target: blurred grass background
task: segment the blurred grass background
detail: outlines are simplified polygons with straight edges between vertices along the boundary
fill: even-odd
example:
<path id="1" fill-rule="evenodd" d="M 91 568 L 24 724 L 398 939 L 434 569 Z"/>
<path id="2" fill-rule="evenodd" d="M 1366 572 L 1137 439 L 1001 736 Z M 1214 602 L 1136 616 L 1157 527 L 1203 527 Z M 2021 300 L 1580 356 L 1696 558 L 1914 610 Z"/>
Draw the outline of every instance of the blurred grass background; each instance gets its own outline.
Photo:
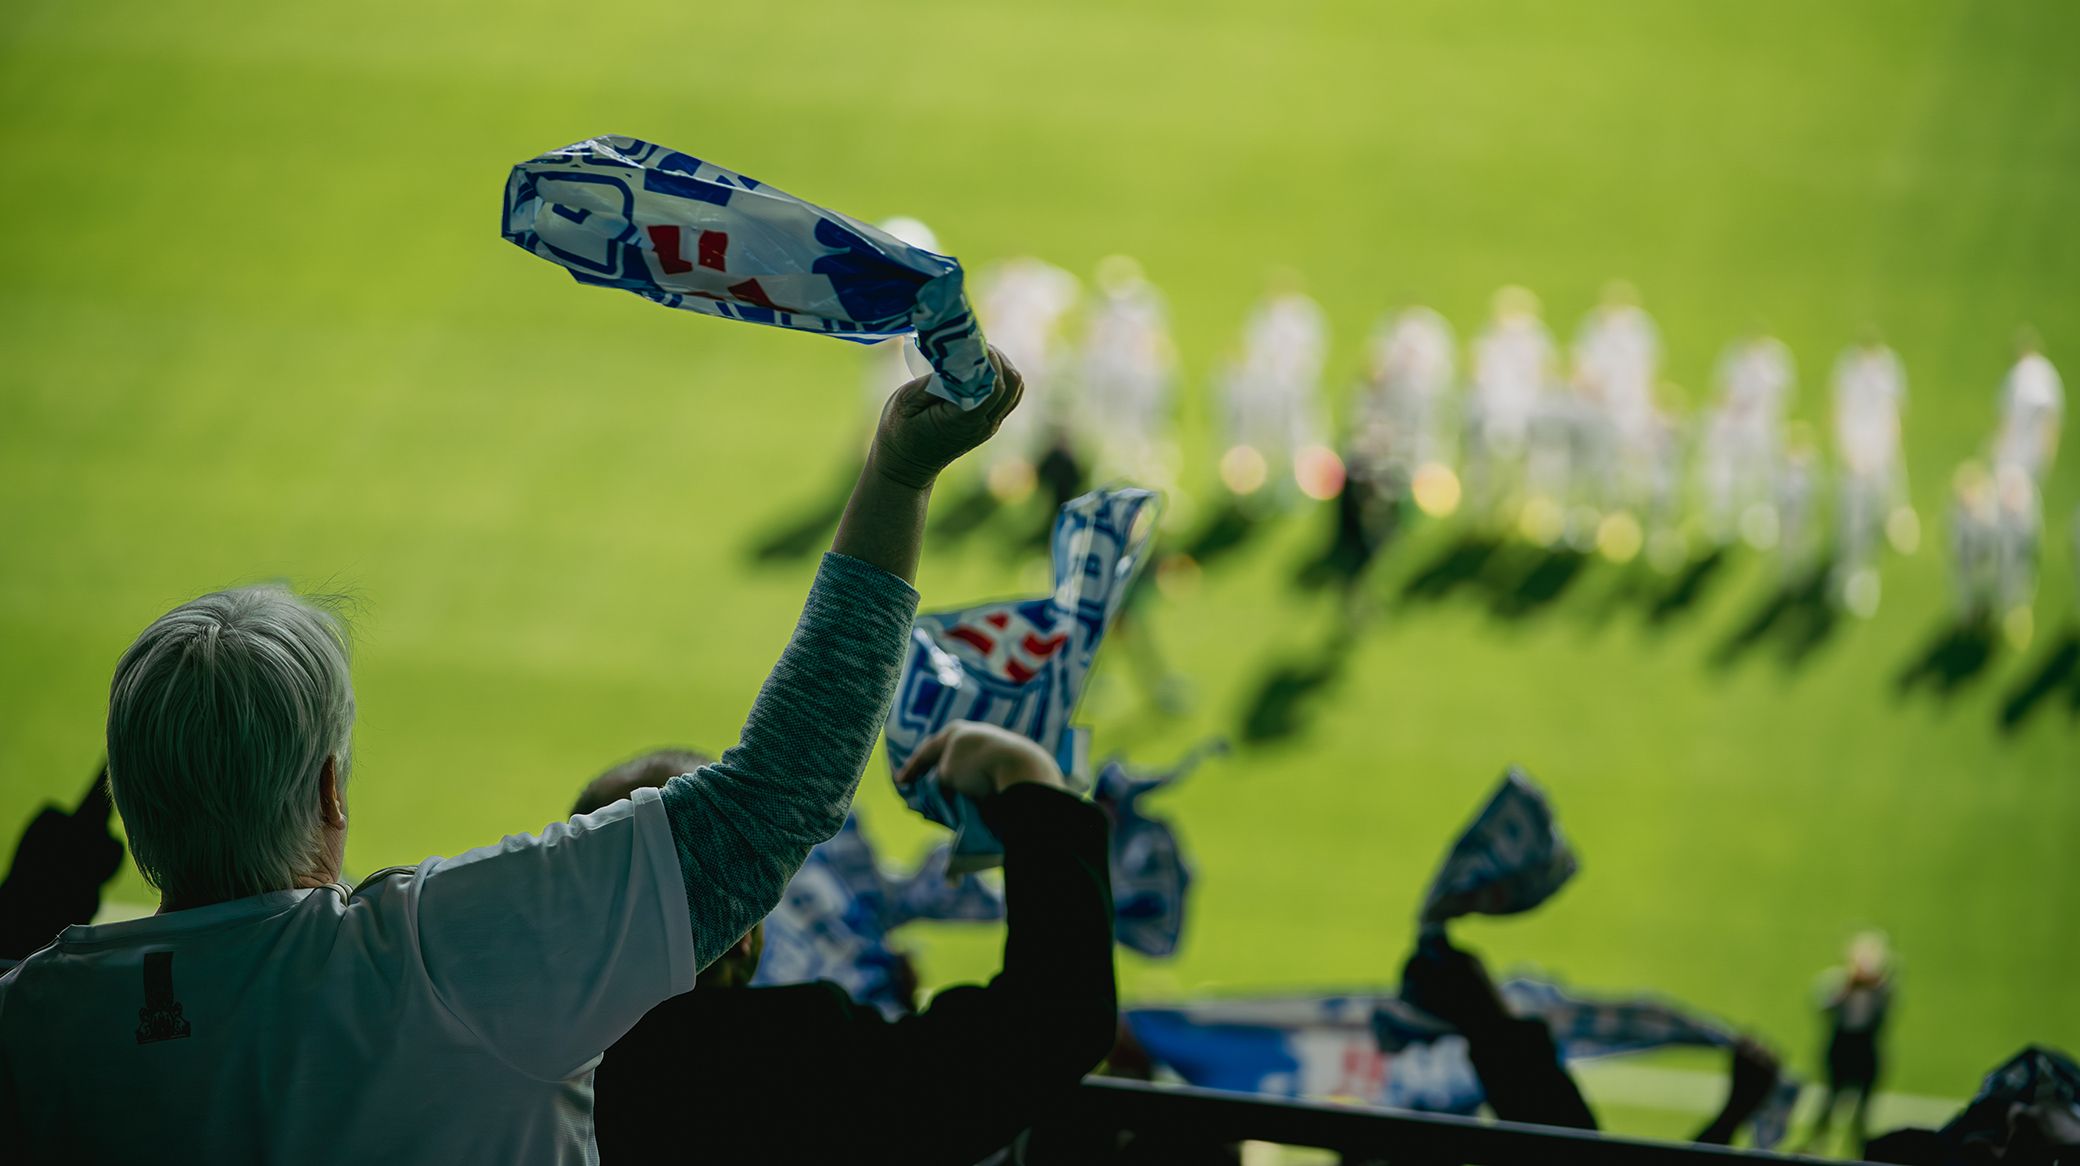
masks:
<path id="1" fill-rule="evenodd" d="M 2074 613 L 2068 521 L 2080 492 L 2080 448 L 2068 448 L 2050 488 L 2037 646 L 2007 651 L 1952 701 L 1894 698 L 1892 679 L 1947 620 L 1941 516 L 1951 467 L 1986 441 L 2015 325 L 2032 321 L 2070 377 L 2080 366 L 2080 87 L 2069 62 L 2080 10 L 2060 3 L 1480 3 L 724 5 L 68 4 L 24 0 L 0 27 L 0 352 L 0 828 L 82 788 L 97 755 L 108 671 L 133 634 L 170 605 L 219 585 L 275 577 L 360 596 L 352 865 L 361 870 L 462 849 L 557 817 L 591 772 L 652 743 L 727 744 L 795 614 L 810 568 L 752 569 L 743 548 L 831 486 L 856 435 L 860 352 L 816 338 L 700 320 L 587 288 L 498 240 L 495 203 L 511 163 L 597 132 L 647 136 L 862 217 L 918 214 L 970 265 L 1030 252 L 1083 273 L 1109 252 L 1134 253 L 1170 296 L 1186 368 L 1187 481 L 1209 480 L 1207 376 L 1274 265 L 1302 270 L 1336 326 L 1331 385 L 1342 395 L 1376 316 L 1420 298 L 1472 333 L 1498 283 L 1531 285 L 1564 335 L 1611 275 L 1634 279 L 1667 336 L 1669 374 L 1699 402 L 1719 347 L 1759 317 L 1800 357 L 1803 417 L 1824 420 L 1826 367 L 1863 322 L 1884 327 L 1912 382 L 1906 441 L 1925 545 L 1886 566 L 1884 608 L 1791 669 L 1759 652 L 1722 672 L 1707 661 L 1774 581 L 1768 564 L 1744 559 L 1679 620 L 1651 629 L 1600 568 L 1537 618 L 1506 622 L 1465 601 L 1390 613 L 1370 627 L 1296 739 L 1213 764 L 1166 800 L 1199 864 L 1190 935 L 1176 962 L 1121 961 L 1130 999 L 1396 978 L 1418 892 L 1447 838 L 1507 761 L 1545 781 L 1585 859 L 1582 877 L 1540 915 L 1465 929 L 1498 966 L 1532 961 L 1588 988 L 1657 988 L 1760 1030 L 1810 1074 L 1820 1039 L 1808 989 L 1854 926 L 1888 928 L 1904 961 L 1890 1085 L 1958 1097 L 2024 1041 L 2078 1046 L 2080 737 L 2062 702 L 2004 736 L 1994 713 Z M 1309 656 L 1336 627 L 1328 600 L 1298 598 L 1287 579 L 1329 528 L 1323 509 L 1300 514 L 1153 616 L 1197 700 L 1185 719 L 1158 720 L 1114 660 L 1084 704 L 1098 744 L 1154 764 L 1235 723 L 1267 667 Z M 1039 570 L 979 541 L 926 553 L 925 605 L 950 606 L 1032 584 Z M 913 934 L 932 982 L 988 974 L 996 934 L 943 927 Z M 874 766 L 860 795 L 869 830 L 897 857 L 927 843 Z M 1387 595 L 1449 536 L 1431 527 L 1392 552 L 1374 583 Z M 149 900 L 133 872 L 114 896 Z"/>

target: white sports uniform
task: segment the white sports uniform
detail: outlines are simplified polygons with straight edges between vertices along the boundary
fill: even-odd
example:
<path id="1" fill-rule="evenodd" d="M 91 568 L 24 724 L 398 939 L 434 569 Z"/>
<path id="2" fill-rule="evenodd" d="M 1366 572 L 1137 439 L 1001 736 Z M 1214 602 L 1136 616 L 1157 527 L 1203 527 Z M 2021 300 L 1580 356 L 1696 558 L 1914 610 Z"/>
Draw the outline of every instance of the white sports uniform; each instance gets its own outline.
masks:
<path id="1" fill-rule="evenodd" d="M 1466 426 L 1469 490 L 1476 507 L 1488 511 L 1501 504 L 1520 484 L 1532 421 L 1549 392 L 1557 362 L 1557 348 L 1544 323 L 1531 313 L 1513 313 L 1497 317 L 1473 344 L 1472 389 Z"/>
<path id="2" fill-rule="evenodd" d="M 1079 396 L 1096 439 L 1100 477 L 1120 475 L 1149 486 L 1168 482 L 1174 471 L 1169 433 L 1176 360 L 1165 303 L 1159 291 L 1144 279 L 1117 288 L 1099 291 L 1089 303 L 1080 365 L 1082 386 Z"/>
<path id="3" fill-rule="evenodd" d="M 1022 406 L 1008 415 L 987 450 L 992 465 L 1010 459 L 1037 461 L 1058 432 L 1067 432 L 1075 425 L 1076 409 L 1062 337 L 1063 325 L 1080 298 L 1080 284 L 1071 273 L 1035 258 L 1015 258 L 1000 263 L 983 273 L 977 285 L 975 307 L 986 336 L 1020 371 L 1026 388 Z"/>
<path id="4" fill-rule="evenodd" d="M 1437 311 L 1421 306 L 1405 309 L 1379 326 L 1371 340 L 1366 384 L 1357 404 L 1353 428 L 1353 453 L 1405 477 L 1424 464 L 1449 464 L 1452 460 L 1444 434 L 1444 419 L 1457 378 L 1456 339 L 1449 323 Z"/>
<path id="5" fill-rule="evenodd" d="M 1241 359 L 1225 380 L 1229 444 L 1252 447 L 1264 458 L 1268 481 L 1275 483 L 1289 476 L 1296 454 L 1307 445 L 1320 442 L 1319 385 L 1328 343 L 1327 318 L 1314 300 L 1298 292 L 1273 295 L 1258 305 L 1244 325 Z"/>
<path id="6" fill-rule="evenodd" d="M 1840 483 L 1841 502 L 1840 559 L 1850 571 L 1869 565 L 1889 510 L 1905 501 L 1905 487 L 1900 459 L 1901 417 L 1907 390 L 1903 368 L 1896 354 L 1884 345 L 1863 345 L 1844 352 L 1835 365 L 1832 379 L 1834 436 L 1842 468 Z"/>
<path id="7" fill-rule="evenodd" d="M 1702 473 L 1709 519 L 1719 537 L 1726 538 L 1741 515 L 1756 506 L 1773 508 L 1774 483 L 1780 458 L 1781 431 L 1796 384 L 1796 369 L 1790 350 L 1775 337 L 1757 336 L 1732 344 L 1721 357 L 1715 375 L 1720 397 L 1706 424 Z"/>
<path id="8" fill-rule="evenodd" d="M 2034 352 L 2024 355 L 2008 373 L 2000 392 L 2000 423 L 1991 459 L 1996 468 L 2014 465 L 2040 486 L 2048 474 L 2063 416 L 2064 397 L 2061 378 L 2053 365 L 2043 355 Z"/>
<path id="9" fill-rule="evenodd" d="M 1587 318 L 1577 336 L 1574 353 L 1577 385 L 1598 405 L 1621 451 L 1644 446 L 1655 424 L 1654 388 L 1661 363 L 1661 343 L 1656 325 L 1643 309 L 1629 305 L 1600 307 Z"/>

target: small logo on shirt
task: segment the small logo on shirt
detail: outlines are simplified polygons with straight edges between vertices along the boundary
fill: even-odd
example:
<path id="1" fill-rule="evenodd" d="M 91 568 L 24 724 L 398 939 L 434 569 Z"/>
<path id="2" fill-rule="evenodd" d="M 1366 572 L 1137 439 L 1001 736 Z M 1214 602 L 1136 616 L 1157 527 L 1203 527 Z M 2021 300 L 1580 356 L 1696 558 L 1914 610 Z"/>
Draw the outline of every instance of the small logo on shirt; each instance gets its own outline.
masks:
<path id="1" fill-rule="evenodd" d="M 173 953 L 169 951 L 146 952 L 143 967 L 145 1002 L 139 1013 L 136 1040 L 140 1045 L 167 1040 L 188 1038 L 191 1034 L 191 1024 L 184 1018 L 182 1005 L 174 996 L 171 972 Z"/>

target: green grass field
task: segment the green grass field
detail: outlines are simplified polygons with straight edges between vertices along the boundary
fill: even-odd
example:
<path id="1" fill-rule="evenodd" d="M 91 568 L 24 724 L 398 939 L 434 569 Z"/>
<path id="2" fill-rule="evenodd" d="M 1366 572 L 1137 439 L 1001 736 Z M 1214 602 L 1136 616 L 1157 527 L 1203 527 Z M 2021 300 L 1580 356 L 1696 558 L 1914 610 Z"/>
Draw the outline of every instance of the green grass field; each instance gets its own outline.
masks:
<path id="1" fill-rule="evenodd" d="M 1539 915 L 1465 929 L 1496 963 L 1536 962 L 1588 987 L 1654 987 L 1757 1027 L 1813 1072 L 1810 982 L 1854 926 L 1887 927 L 1904 961 L 1891 1085 L 1955 1097 L 2026 1040 L 2080 1047 L 2080 747 L 2062 698 L 2008 737 L 1994 714 L 2074 613 L 2067 522 L 2080 495 L 2080 448 L 2068 448 L 2052 486 L 2036 646 L 2004 653 L 1954 700 L 1894 699 L 1891 680 L 1946 618 L 1940 513 L 1950 468 L 1986 440 L 2014 325 L 2034 321 L 2070 379 L 2080 368 L 2080 86 L 2070 65 L 2080 8 L 2056 3 L 1337 3 L 754 5 L 143 4 L 26 2 L 0 30 L 0 255 L 0 829 L 82 786 L 97 756 L 108 672 L 131 636 L 169 605 L 222 584 L 276 577 L 361 596 L 352 865 L 362 870 L 465 848 L 558 817 L 585 776 L 634 749 L 671 740 L 726 745 L 790 625 L 809 567 L 747 568 L 744 546 L 829 488 L 855 426 L 859 353 L 845 344 L 689 317 L 576 284 L 497 238 L 496 201 L 510 163 L 597 132 L 648 136 L 864 217 L 916 213 L 970 263 L 1030 252 L 1084 273 L 1107 252 L 1135 253 L 1170 295 L 1187 370 L 1188 479 L 1208 480 L 1206 377 L 1273 264 L 1301 269 L 1336 325 L 1335 385 L 1355 375 L 1361 336 L 1383 309 L 1421 297 L 1469 332 L 1498 283 L 1528 283 L 1566 331 L 1610 275 L 1633 278 L 1666 333 L 1670 374 L 1698 400 L 1719 346 L 1760 315 L 1798 352 L 1804 417 L 1819 419 L 1831 357 L 1866 319 L 1882 324 L 1909 367 L 1911 483 L 1930 538 L 1886 569 L 1884 607 L 1792 669 L 1759 652 L 1720 672 L 1708 659 L 1770 584 L 1768 565 L 1743 559 L 1665 630 L 1605 601 L 1620 575 L 1596 569 L 1537 619 L 1501 622 L 1466 600 L 1383 613 L 1296 739 L 1213 764 L 1167 800 L 1199 862 L 1196 914 L 1179 960 L 1121 960 L 1129 996 L 1384 983 L 1398 973 L 1417 895 L 1447 837 L 1507 761 L 1545 781 L 1585 859 L 1580 880 Z M 1123 669 L 1099 672 L 1084 709 L 1098 743 L 1159 763 L 1207 733 L 1230 731 L 1265 668 L 1310 653 L 1335 625 L 1328 601 L 1297 597 L 1286 580 L 1328 527 L 1323 511 L 1291 520 L 1154 617 L 1198 701 L 1184 720 L 1152 719 Z M 927 607 L 1006 593 L 1034 574 L 975 543 L 926 554 Z M 915 936 L 934 981 L 987 973 L 996 935 L 944 929 Z M 870 831 L 898 856 L 928 840 L 873 768 L 860 795 Z M 1433 526 L 1393 552 L 1374 582 L 1386 596 L 1450 536 Z M 114 896 L 148 899 L 132 872 Z"/>

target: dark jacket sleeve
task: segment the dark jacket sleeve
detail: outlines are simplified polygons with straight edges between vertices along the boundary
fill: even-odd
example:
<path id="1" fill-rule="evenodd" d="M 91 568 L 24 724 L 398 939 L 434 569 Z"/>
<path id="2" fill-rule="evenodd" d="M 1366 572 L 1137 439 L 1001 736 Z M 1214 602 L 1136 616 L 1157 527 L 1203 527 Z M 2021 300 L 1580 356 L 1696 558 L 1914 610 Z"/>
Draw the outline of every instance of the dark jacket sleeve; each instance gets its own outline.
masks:
<path id="1" fill-rule="evenodd" d="M 596 1076 L 596 1121 L 602 1160 L 811 1162 L 878 1161 L 968 1166 L 1049 1112 L 1112 1047 L 1117 1017 L 1106 818 L 1101 810 L 1059 790 L 1021 784 L 983 803 L 984 819 L 1004 844 L 1007 934 L 1002 971 L 986 986 L 955 987 L 939 993 L 924 1012 L 891 1023 L 827 983 L 763 989 L 698 990 L 659 1005 L 607 1054 Z"/>
<path id="2" fill-rule="evenodd" d="M 1535 1018 L 1509 1019 L 1468 1037 L 1470 1057 L 1490 1107 L 1499 1119 L 1510 1121 L 1593 1130 L 1598 1129 L 1596 1119 L 1558 1058 L 1557 1050 L 1545 1021 Z"/>
<path id="3" fill-rule="evenodd" d="M 1051 1111 L 1108 1052 L 1116 1035 L 1117 1003 L 1112 957 L 1112 920 L 1106 818 L 1100 809 L 1059 790 L 1031 784 L 1014 787 L 982 803 L 983 818 L 1004 844 L 1007 933 L 1002 971 L 986 986 L 947 988 L 917 1015 L 862 1030 L 860 1076 L 872 1083 L 860 1096 L 871 1112 L 860 1114 L 860 1125 L 873 1133 L 856 1145 L 881 1147 L 912 1163 L 972 1164 Z"/>

